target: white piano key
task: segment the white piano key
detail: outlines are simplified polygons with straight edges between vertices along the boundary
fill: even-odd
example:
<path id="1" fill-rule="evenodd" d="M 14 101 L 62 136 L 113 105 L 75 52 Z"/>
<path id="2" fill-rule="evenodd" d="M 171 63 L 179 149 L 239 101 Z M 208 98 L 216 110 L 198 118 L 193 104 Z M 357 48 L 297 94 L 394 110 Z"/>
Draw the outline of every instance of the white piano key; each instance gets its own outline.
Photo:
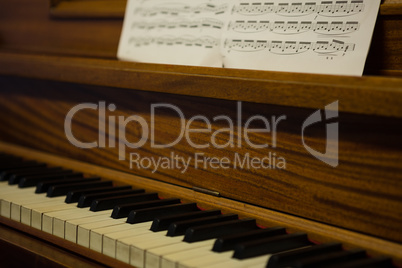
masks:
<path id="1" fill-rule="evenodd" d="M 248 259 L 242 260 L 232 258 L 224 262 L 215 263 L 210 265 L 205 266 L 201 266 L 199 267 L 206 268 L 219 268 L 223 267 L 240 268 L 249 268 L 253 267 L 257 268 L 258 267 L 265 268 L 268 261 L 271 255 L 264 255 L 262 256 Z"/>
<path id="2" fill-rule="evenodd" d="M 67 204 L 63 203 L 63 204 L 41 206 L 31 209 L 31 227 L 42 230 L 42 217 L 43 213 L 47 212 L 63 210 L 68 209 L 73 207 L 73 204 Z M 26 208 L 25 206 L 22 207 Z"/>
<path id="3" fill-rule="evenodd" d="M 7 208 L 7 212 L 9 208 L 10 216 L 11 218 L 17 221 L 21 221 L 21 208 L 22 204 L 29 204 L 33 203 L 42 202 L 44 201 L 46 197 L 42 195 L 37 195 L 39 196 L 31 196 L 27 197 L 25 196 L 21 198 L 15 199 L 8 199 L 7 201 L 3 201 L 6 203 Z"/>
<path id="4" fill-rule="evenodd" d="M 173 246 L 179 243 L 183 243 L 182 239 L 183 241 L 184 236 L 172 237 L 168 237 L 164 234 L 163 233 L 165 232 L 158 232 L 161 236 L 153 239 L 140 241 L 136 242 L 131 245 L 130 246 L 130 264 L 132 265 L 140 268 L 145 267 L 145 260 L 146 254 L 145 256 L 146 251 L 152 248 L 168 245 Z"/>
<path id="5" fill-rule="evenodd" d="M 108 232 L 104 230 L 112 227 L 125 230 L 125 228 L 128 224 L 124 222 L 119 224 L 105 227 L 99 228 L 94 229 L 90 231 L 90 238 L 89 236 L 90 241 L 89 246 L 90 244 L 90 249 L 100 252 L 102 252 L 103 246 L 103 236 L 104 232 Z"/>
<path id="6" fill-rule="evenodd" d="M 167 255 L 180 252 L 191 249 L 203 247 L 207 246 L 208 247 L 212 248 L 213 245 L 215 241 L 215 239 L 211 239 L 211 240 L 202 241 L 193 243 L 189 243 L 185 242 L 172 245 L 163 246 L 149 249 L 146 251 L 146 255 L 145 260 L 146 264 L 145 267 L 150 268 L 160 268 L 161 266 L 161 261 L 164 256 Z"/>
<path id="7" fill-rule="evenodd" d="M 23 200 L 31 193 L 32 193 L 33 189 L 21 189 L 21 190 L 15 186 L 10 186 L 10 190 L 6 193 L 1 194 L 1 216 L 8 218 L 12 217 L 11 216 L 11 206 L 12 202 L 20 202 L 18 201 Z"/>
<path id="8" fill-rule="evenodd" d="M 98 212 L 92 216 L 82 218 L 78 218 L 70 220 L 66 220 L 65 223 L 65 239 L 72 242 L 77 243 L 77 230 L 79 225 L 84 224 L 103 221 L 111 219 L 110 214 L 111 216 L 112 210 L 108 210 L 103 212 L 103 213 L 99 215 L 100 212 Z"/>
<path id="9" fill-rule="evenodd" d="M 132 227 L 126 230 L 120 230 L 122 231 L 108 233 L 103 235 L 103 248 L 102 252 L 106 255 L 111 257 L 116 258 L 116 251 L 117 241 L 124 238 L 137 236 L 145 234 L 152 231 L 149 230 L 151 223 L 149 222 L 143 222 L 145 223 L 141 223 L 132 225 L 130 226 Z"/>
<path id="10" fill-rule="evenodd" d="M 47 212 L 42 215 L 42 231 L 54 234 L 54 219 L 63 217 L 63 215 L 69 215 L 80 214 L 80 213 L 82 209 L 80 208 L 75 207 L 68 209 L 59 211 L 55 211 Z"/>
<path id="11" fill-rule="evenodd" d="M 216 263 L 219 263 L 224 262 L 230 259 L 233 255 L 234 251 L 225 252 L 219 253 L 211 251 L 212 247 L 207 252 L 203 252 L 199 257 L 195 257 L 190 259 L 188 259 L 181 261 L 177 268 L 201 267 L 209 265 Z"/>
<path id="12" fill-rule="evenodd" d="M 43 214 L 42 219 L 43 222 L 42 225 L 44 229 L 45 225 L 50 225 L 52 230 L 52 234 L 56 235 L 56 232 L 59 237 L 65 238 L 64 237 L 64 224 L 65 220 L 69 219 L 73 219 L 86 217 L 95 215 L 95 212 L 89 211 L 89 209 L 87 208 L 79 208 L 75 206 L 72 207 L 72 208 L 56 211 L 47 212 Z M 58 227 L 56 231 L 56 226 Z M 103 214 L 107 214 L 105 213 L 100 213 Z M 99 215 L 101 214 L 96 214 Z"/>
<path id="13" fill-rule="evenodd" d="M 8 181 L 2 181 L 0 185 L 1 186 L 0 190 L 0 194 L 3 195 L 9 195 L 13 193 L 22 192 L 20 191 L 29 192 L 29 191 L 34 192 L 35 190 L 35 188 L 34 187 L 24 188 L 18 188 L 18 185 L 10 185 L 9 186 Z"/>
<path id="14" fill-rule="evenodd" d="M 95 229 L 91 230 L 90 235 L 90 248 L 96 251 L 100 252 L 104 252 L 104 240 L 106 240 L 106 251 L 105 255 L 111 256 L 115 256 L 115 245 L 116 236 L 119 238 L 125 237 L 132 236 L 136 234 L 138 228 L 142 227 L 142 229 L 147 230 L 151 224 L 151 222 L 145 222 L 147 223 L 133 225 L 128 223 L 122 223 L 118 225 L 114 225 Z M 114 241 L 108 241 L 112 239 Z M 114 245 L 109 245 L 109 243 Z"/>
<path id="15" fill-rule="evenodd" d="M 43 213 L 42 218 L 42 231 L 50 233 L 58 236 L 62 238 L 64 238 L 64 222 L 66 219 L 73 218 L 81 218 L 87 216 L 93 215 L 94 212 L 89 211 L 87 208 L 78 208 L 74 206 L 71 208 L 60 210 L 47 212 Z M 62 229 L 55 230 L 55 225 L 58 226 L 60 225 L 56 224 L 59 223 L 62 222 L 62 226 L 61 224 Z M 57 223 L 55 224 L 56 221 Z"/>
<path id="16" fill-rule="evenodd" d="M 154 240 L 155 244 L 160 243 L 166 238 L 166 231 L 161 232 L 157 232 L 147 231 L 146 233 L 133 237 L 126 237 L 118 240 L 116 244 L 116 257 L 117 259 L 130 264 L 131 246 L 136 246 L 142 243 Z M 175 243 L 176 240 L 170 237 L 170 243 Z M 183 237 L 178 237 L 179 241 L 181 241 Z M 134 247 L 133 254 L 137 254 Z M 138 255 L 144 255 L 143 251 Z M 144 256 L 139 258 L 144 259 Z M 137 249 L 141 252 L 140 248 Z"/>
<path id="17" fill-rule="evenodd" d="M 133 237 L 129 237 L 123 238 L 117 241 L 116 246 L 116 259 L 120 260 L 126 263 L 130 263 L 130 246 L 134 243 L 138 243 L 142 241 L 149 241 L 150 239 L 155 240 L 155 238 L 161 237 L 165 235 L 166 232 L 161 232 L 161 234 L 158 234 L 151 231 L 145 233 L 144 234 Z M 157 234 L 156 236 L 154 235 Z"/>
<path id="18" fill-rule="evenodd" d="M 32 209 L 38 207 L 54 206 L 57 204 L 62 204 L 59 199 L 56 203 L 50 202 L 49 198 L 48 198 L 44 195 L 42 195 L 42 196 L 28 200 L 20 202 L 18 203 L 20 204 L 15 204 L 13 203 L 11 208 L 12 210 L 12 215 L 15 214 L 14 218 L 16 218 L 18 213 L 19 215 L 19 219 L 22 223 L 22 218 L 24 218 L 24 224 L 26 221 L 26 225 L 29 221 L 31 226 L 32 224 L 31 218 L 32 216 Z M 42 226 L 44 232 L 52 233 L 52 227 L 51 223 L 46 222 L 42 222 Z M 25 214 L 24 216 L 22 215 Z"/>
<path id="19" fill-rule="evenodd" d="M 163 257 L 161 261 L 161 267 L 164 268 L 177 268 L 178 264 L 184 261 L 189 259 L 196 258 L 203 255 L 203 254 L 207 254 L 212 248 L 212 244 L 210 245 L 183 251 L 171 254 L 168 254 Z"/>
<path id="20" fill-rule="evenodd" d="M 37 195 L 25 197 L 24 200 L 12 201 L 11 206 L 11 219 L 21 222 L 21 206 L 26 204 L 30 204 L 34 203 L 43 202 L 47 199 L 46 198 L 45 194 L 37 194 Z"/>
<path id="21" fill-rule="evenodd" d="M 8 188 L 7 189 L 8 183 L 7 181 L 1 181 L 0 184 L 0 215 L 2 215 L 1 210 L 2 195 Z"/>
<path id="22" fill-rule="evenodd" d="M 21 202 L 19 202 L 24 204 L 20 206 L 21 222 L 23 223 L 32 226 L 32 209 L 41 208 L 52 206 L 61 205 L 68 205 L 70 204 L 65 204 L 63 198 L 48 198 L 43 196 L 43 200 L 39 200 L 36 202 L 27 203 Z M 37 226 L 36 223 L 35 226 Z"/>
<path id="23" fill-rule="evenodd" d="M 69 213 L 70 210 L 66 210 L 64 215 L 60 213 L 56 216 L 54 216 L 53 221 L 53 235 L 63 238 L 65 238 L 65 235 L 66 221 L 77 219 L 81 219 L 89 217 L 104 215 L 110 215 L 110 211 L 93 212 L 86 208 L 73 208 L 75 209 L 71 209 L 71 211 L 76 211 L 76 209 L 81 209 L 78 211 L 73 213 Z"/>
<path id="24" fill-rule="evenodd" d="M 235 251 L 231 251 L 220 253 L 214 252 L 210 250 L 207 252 L 199 252 L 201 253 L 199 257 L 194 257 L 190 259 L 181 260 L 178 268 L 204 267 L 216 264 L 221 264 L 221 267 L 231 267 L 237 265 L 241 267 L 248 267 L 251 265 L 262 265 L 265 267 L 270 255 L 265 255 L 261 257 L 252 258 L 244 260 L 233 259 L 232 257 Z M 231 264 L 227 266 L 222 263 L 229 262 Z"/>
<path id="25" fill-rule="evenodd" d="M 123 223 L 125 223 L 126 219 L 112 219 L 109 215 L 109 219 L 102 221 L 98 222 L 79 225 L 77 231 L 77 244 L 89 248 L 90 246 L 90 231 L 93 229 L 109 226 L 116 225 Z"/>

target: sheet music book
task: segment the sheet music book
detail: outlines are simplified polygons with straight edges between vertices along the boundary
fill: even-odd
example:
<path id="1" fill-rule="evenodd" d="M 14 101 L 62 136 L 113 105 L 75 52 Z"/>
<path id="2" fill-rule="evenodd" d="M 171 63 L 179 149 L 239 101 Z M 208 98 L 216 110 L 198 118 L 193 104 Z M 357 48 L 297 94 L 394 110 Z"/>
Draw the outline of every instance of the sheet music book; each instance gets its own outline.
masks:
<path id="1" fill-rule="evenodd" d="M 185 1 L 181 0 L 172 1 L 162 0 L 128 0 L 123 28 L 118 51 L 118 58 L 124 60 L 155 63 L 264 70 L 343 75 L 362 75 L 372 36 L 381 0 L 337 0 L 333 1 L 319 0 L 216 0 L 212 1 L 200 0 Z"/>

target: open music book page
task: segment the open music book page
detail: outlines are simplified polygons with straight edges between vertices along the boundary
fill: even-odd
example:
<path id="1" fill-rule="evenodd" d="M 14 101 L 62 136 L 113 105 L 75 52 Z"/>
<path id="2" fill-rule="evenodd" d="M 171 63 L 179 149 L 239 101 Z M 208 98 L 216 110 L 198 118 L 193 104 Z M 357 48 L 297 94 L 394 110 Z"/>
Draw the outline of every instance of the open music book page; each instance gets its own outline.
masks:
<path id="1" fill-rule="evenodd" d="M 231 14 L 227 30 L 223 32 L 222 50 L 224 67 L 279 71 L 347 75 L 362 75 L 363 70 L 371 41 L 373 31 L 380 4 L 380 0 L 317 1 L 311 0 L 286 1 L 282 0 L 252 1 L 237 0 L 231 7 Z"/>
<path id="2" fill-rule="evenodd" d="M 198 0 L 185 1 L 181 0 L 172 1 L 160 0 L 128 0 L 125 18 L 119 46 L 118 55 L 119 59 L 153 63 L 175 64 L 216 67 L 222 67 L 222 58 L 220 50 L 220 45 L 223 27 L 227 19 L 229 5 L 227 0 L 216 0 L 212 1 Z"/>
<path id="3" fill-rule="evenodd" d="M 381 0 L 337 0 L 333 1 L 317 0 L 220 0 L 211 1 L 199 0 L 186 1 L 178 0 L 173 2 L 162 0 L 129 0 L 118 52 L 119 59 L 144 62 L 249 69 L 343 75 L 362 75 L 372 36 Z"/>

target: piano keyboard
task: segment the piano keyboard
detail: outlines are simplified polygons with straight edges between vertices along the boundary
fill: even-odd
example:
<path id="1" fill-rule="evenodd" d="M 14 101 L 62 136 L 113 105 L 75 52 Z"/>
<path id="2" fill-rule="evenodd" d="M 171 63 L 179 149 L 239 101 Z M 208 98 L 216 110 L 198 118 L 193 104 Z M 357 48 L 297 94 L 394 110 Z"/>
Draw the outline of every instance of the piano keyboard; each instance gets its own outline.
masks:
<path id="1" fill-rule="evenodd" d="M 377 267 L 393 267 L 391 258 L 383 257 L 369 258 L 363 250 L 343 250 L 340 243 L 317 244 L 310 241 L 306 233 L 288 233 L 285 228 L 279 227 L 264 228 L 257 225 L 255 219 L 241 218 L 234 214 L 222 214 L 220 210 L 204 210 L 195 203 L 183 203 L 177 198 L 160 199 L 157 193 L 147 192 L 143 189 L 134 189 L 130 186 L 114 186 L 112 181 L 105 181 L 98 177 L 87 177 L 83 174 L 61 168 L 48 167 L 43 163 L 39 163 L 8 155 L 0 155 L 0 215 L 32 227 L 137 267 L 157 268 L 220 267 L 266 267 L 270 268 L 283 267 L 309 268 L 314 267 L 342 268 Z"/>

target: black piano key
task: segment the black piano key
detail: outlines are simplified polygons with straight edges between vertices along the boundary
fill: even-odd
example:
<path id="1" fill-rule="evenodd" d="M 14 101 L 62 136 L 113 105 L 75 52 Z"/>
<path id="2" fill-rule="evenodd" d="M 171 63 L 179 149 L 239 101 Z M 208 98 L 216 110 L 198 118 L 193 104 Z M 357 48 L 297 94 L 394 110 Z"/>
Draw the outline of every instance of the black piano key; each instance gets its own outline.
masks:
<path id="1" fill-rule="evenodd" d="M 159 207 L 169 205 L 178 204 L 180 203 L 180 199 L 174 198 L 169 198 L 167 199 L 161 199 L 133 204 L 125 204 L 120 206 L 116 206 L 119 208 L 115 208 L 114 211 L 118 210 L 118 214 L 123 215 L 121 214 L 126 214 L 128 218 L 127 219 L 127 223 L 131 223 L 132 224 L 137 223 L 135 220 L 134 215 L 132 212 L 136 210 L 143 209 Z"/>
<path id="2" fill-rule="evenodd" d="M 159 216 L 154 219 L 151 226 L 150 230 L 156 232 L 161 231 L 168 230 L 169 226 L 174 222 L 176 222 L 188 220 L 192 220 L 206 217 L 213 216 L 221 215 L 221 211 L 219 210 L 208 210 L 204 211 L 199 211 L 175 215 Z"/>
<path id="3" fill-rule="evenodd" d="M 93 194 L 106 192 L 110 192 L 124 190 L 130 190 L 133 188 L 130 186 L 113 186 L 109 187 L 103 187 L 92 189 L 87 189 L 73 190 L 67 193 L 65 203 L 73 203 L 78 202 L 81 195 L 89 194 Z"/>
<path id="4" fill-rule="evenodd" d="M 106 192 L 91 194 L 87 194 L 81 195 L 78 202 L 77 207 L 82 208 L 86 207 L 90 207 L 92 203 L 94 200 L 109 197 L 115 197 L 124 195 L 137 194 L 143 193 L 146 191 L 143 189 L 135 189 L 131 190 L 127 190 L 115 191 L 114 190 Z"/>
<path id="5" fill-rule="evenodd" d="M 46 166 L 46 164 L 35 161 L 28 160 L 14 160 L 10 159 L 12 160 L 4 160 L 1 162 L 0 163 L 0 172 L 1 172 L 12 169 L 35 167 L 36 166 Z"/>
<path id="6" fill-rule="evenodd" d="M 46 168 L 31 170 L 33 171 L 18 173 L 20 174 L 15 174 L 9 177 L 9 184 L 12 185 L 19 184 L 20 181 L 25 177 L 39 176 L 58 175 L 64 175 L 71 174 L 74 172 L 71 170 L 64 170 L 60 168 L 48 168 L 44 167 Z"/>
<path id="7" fill-rule="evenodd" d="M 357 260 L 361 260 L 367 257 L 366 252 L 363 250 L 357 249 L 355 250 L 343 251 L 330 253 L 318 256 L 308 258 L 301 260 L 294 264 L 294 267 L 301 268 L 316 268 L 320 267 L 329 266 L 329 265 L 334 266 L 343 267 L 343 263 Z"/>
<path id="8" fill-rule="evenodd" d="M 1 154 L 0 157 L 0 163 L 9 162 L 16 162 L 20 161 L 19 162 L 23 161 L 21 157 L 16 156 L 7 154 Z"/>
<path id="9" fill-rule="evenodd" d="M 9 169 L 8 167 L 13 165 L 17 165 L 23 163 L 29 162 L 33 162 L 38 163 L 35 161 L 30 161 L 24 160 L 21 158 L 2 158 L 4 159 L 0 159 L 0 173 Z M 5 168 L 4 169 L 4 170 L 1 169 Z"/>
<path id="10" fill-rule="evenodd" d="M 116 206 L 122 204 L 132 203 L 139 202 L 143 202 L 158 199 L 158 194 L 156 193 L 146 193 L 142 194 L 136 194 L 126 195 L 115 197 L 110 197 L 98 199 L 95 200 L 91 203 L 90 210 L 95 212 L 105 210 L 112 209 Z"/>
<path id="11" fill-rule="evenodd" d="M 44 167 L 47 165 L 43 163 L 39 163 L 35 161 L 21 161 L 19 162 L 14 162 L 8 163 L 4 162 L 0 163 L 0 173 L 2 173 L 9 170 L 21 169 L 22 170 L 27 168 L 38 167 Z M 4 179 L 3 180 L 4 182 Z"/>
<path id="12" fill-rule="evenodd" d="M 115 206 L 111 215 L 111 217 L 116 219 L 121 218 L 128 217 L 128 221 L 130 221 L 130 223 L 136 223 L 134 219 L 134 218 L 130 218 L 130 212 L 142 209 L 146 209 L 155 208 L 163 206 L 176 204 L 180 204 L 180 199 L 175 198 L 171 198 L 169 199 L 159 199 L 151 200 L 146 202 L 122 204 Z M 134 217 L 134 215 L 131 216 L 132 217 Z"/>
<path id="13" fill-rule="evenodd" d="M 347 263 L 339 263 L 332 265 L 326 266 L 326 268 L 336 268 L 340 267 L 345 268 L 395 268 L 395 267 L 392 263 L 392 259 L 388 257 L 377 257 L 375 258 L 367 258 L 359 260 L 352 261 Z"/>
<path id="14" fill-rule="evenodd" d="M 73 177 L 67 177 L 57 180 L 43 181 L 38 183 L 36 189 L 35 193 L 46 193 L 51 186 L 65 184 L 71 183 L 75 183 L 82 182 L 86 180 L 89 182 L 90 181 L 100 181 L 100 178 L 96 177 L 97 178 L 87 178 L 77 177 L 71 176 Z"/>
<path id="15" fill-rule="evenodd" d="M 236 220 L 225 222 L 193 227 L 187 229 L 184 237 L 183 241 L 188 242 L 196 242 L 214 238 L 225 235 L 248 231 L 258 229 L 255 219 L 239 219 L 241 220 Z"/>
<path id="16" fill-rule="evenodd" d="M 199 211 L 199 210 L 196 203 L 187 203 L 183 204 L 167 205 L 164 206 L 152 208 L 148 208 L 136 210 L 130 212 L 130 216 L 132 213 L 132 219 L 129 223 L 138 223 L 150 221 L 154 219 L 154 218 L 158 216 L 169 215 L 174 215 L 185 212 Z"/>
<path id="17" fill-rule="evenodd" d="M 84 182 L 69 184 L 56 185 L 49 187 L 49 188 L 47 192 L 47 197 L 54 197 L 66 195 L 69 191 L 79 189 L 90 189 L 102 187 L 111 186 L 113 185 L 112 181 L 104 181 L 88 182 L 82 181 Z"/>
<path id="18" fill-rule="evenodd" d="M 166 235 L 169 236 L 175 236 L 184 235 L 187 229 L 191 227 L 199 226 L 204 225 L 221 222 L 227 221 L 234 220 L 238 219 L 238 215 L 234 214 L 224 214 L 226 215 L 221 215 L 213 216 L 197 219 L 187 220 L 183 221 L 173 222 L 169 227 Z"/>
<path id="19" fill-rule="evenodd" d="M 312 256 L 316 256 L 332 252 L 341 251 L 343 246 L 339 243 L 328 243 L 326 244 L 322 244 L 290 251 L 286 252 L 280 253 L 275 254 L 270 257 L 266 268 L 277 268 L 290 266 L 299 260 L 307 258 Z"/>
<path id="20" fill-rule="evenodd" d="M 60 168 L 50 168 L 46 166 L 42 167 L 34 167 L 22 169 L 17 169 L 7 170 L 0 173 L 0 180 L 2 181 L 11 180 L 16 176 L 18 176 L 25 175 L 37 172 L 47 172 L 47 170 L 51 169 L 55 170 L 53 169 L 63 170 Z"/>
<path id="21" fill-rule="evenodd" d="M 29 187 L 38 186 L 39 183 L 44 183 L 48 181 L 54 181 L 63 180 L 69 178 L 79 178 L 83 179 L 83 174 L 81 173 L 69 173 L 65 174 L 52 174 L 44 175 L 26 176 L 20 179 L 18 185 L 20 188 L 24 188 Z"/>
<path id="22" fill-rule="evenodd" d="M 291 234 L 282 235 L 270 238 L 266 238 L 242 243 L 236 245 L 234 254 L 232 258 L 243 259 L 248 258 L 255 257 L 267 254 L 272 254 L 280 252 L 299 248 L 311 245 L 312 244 L 308 239 L 307 234 L 303 233 L 295 233 Z"/>
<path id="23" fill-rule="evenodd" d="M 134 223 L 133 215 L 131 215 L 131 212 L 136 210 L 152 208 L 176 204 L 180 204 L 180 199 L 174 198 L 170 198 L 166 199 L 158 199 L 145 202 L 126 204 L 122 204 L 115 207 L 112 213 L 112 218 L 117 217 L 115 218 L 119 218 L 128 217 L 127 222 L 128 223 Z"/>
<path id="24" fill-rule="evenodd" d="M 245 242 L 257 239 L 270 237 L 280 235 L 286 234 L 286 229 L 282 227 L 272 227 L 274 228 L 259 229 L 241 233 L 228 235 L 217 239 L 214 244 L 212 251 L 218 252 L 222 252 L 226 251 L 233 250 L 238 243 Z"/>

